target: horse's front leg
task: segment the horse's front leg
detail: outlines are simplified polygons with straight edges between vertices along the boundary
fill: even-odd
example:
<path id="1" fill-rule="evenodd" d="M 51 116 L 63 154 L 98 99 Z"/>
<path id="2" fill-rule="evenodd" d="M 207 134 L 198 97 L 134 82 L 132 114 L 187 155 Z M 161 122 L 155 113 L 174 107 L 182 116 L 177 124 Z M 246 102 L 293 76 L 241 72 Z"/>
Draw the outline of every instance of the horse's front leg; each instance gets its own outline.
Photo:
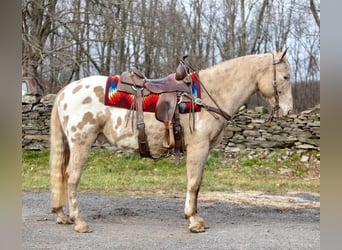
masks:
<path id="1" fill-rule="evenodd" d="M 202 180 L 203 172 L 205 163 L 207 159 L 209 151 L 209 146 L 206 142 L 188 145 L 187 150 L 187 161 L 186 165 L 187 169 L 187 191 L 184 212 L 185 218 L 189 219 L 189 230 L 196 233 L 200 232 L 204 232 L 209 227 L 205 221 L 198 215 L 197 206 L 197 200 L 200 187 Z"/>

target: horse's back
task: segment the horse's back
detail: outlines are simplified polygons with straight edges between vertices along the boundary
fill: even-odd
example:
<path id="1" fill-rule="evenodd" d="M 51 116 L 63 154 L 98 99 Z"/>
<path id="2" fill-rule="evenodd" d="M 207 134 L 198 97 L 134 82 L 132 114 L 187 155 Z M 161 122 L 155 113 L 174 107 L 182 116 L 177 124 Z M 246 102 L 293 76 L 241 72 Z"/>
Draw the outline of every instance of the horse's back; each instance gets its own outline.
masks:
<path id="1" fill-rule="evenodd" d="M 104 97 L 104 91 L 107 78 L 106 76 L 98 75 L 94 75 L 96 76 L 91 76 L 78 80 L 74 81 L 70 83 L 66 86 L 58 93 L 57 98 L 64 99 L 64 98 L 70 100 L 77 98 L 76 99 L 84 97 L 94 97 L 94 95 Z"/>

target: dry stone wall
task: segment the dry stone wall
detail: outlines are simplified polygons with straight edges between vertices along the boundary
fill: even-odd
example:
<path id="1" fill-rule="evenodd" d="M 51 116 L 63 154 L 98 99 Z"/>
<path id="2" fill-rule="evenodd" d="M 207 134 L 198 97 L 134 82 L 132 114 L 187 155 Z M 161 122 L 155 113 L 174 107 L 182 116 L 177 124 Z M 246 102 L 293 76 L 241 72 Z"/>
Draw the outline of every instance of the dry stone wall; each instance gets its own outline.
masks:
<path id="1" fill-rule="evenodd" d="M 235 115 L 233 121 L 229 123 L 225 130 L 223 139 L 220 147 L 224 148 L 226 152 L 238 152 L 242 150 L 246 150 L 284 148 L 307 151 L 308 150 L 320 151 L 320 106 L 318 105 L 312 109 L 284 118 L 275 118 L 269 126 L 266 121 L 269 116 L 266 109 L 262 107 L 258 107 L 253 110 L 247 109 L 242 110 Z M 22 98 L 22 148 L 37 150 L 49 147 L 49 136 L 50 114 L 55 98 L 55 94 L 50 94 L 41 98 L 27 95 Z M 98 147 L 99 143 L 95 143 L 93 147 Z"/>
<path id="2" fill-rule="evenodd" d="M 288 148 L 302 150 L 320 150 L 320 104 L 311 109 L 300 113 L 301 114 L 292 115 L 282 118 L 274 118 L 271 124 L 267 122 L 269 115 L 266 109 L 262 107 L 257 107 L 253 110 L 245 109 L 235 115 L 233 121 L 229 123 L 225 130 L 224 136 L 222 144 L 225 145 L 226 152 L 236 152 L 244 149 L 259 149 L 282 148 Z"/>
<path id="3" fill-rule="evenodd" d="M 51 112 L 56 95 L 50 94 L 41 98 L 36 96 L 26 95 L 22 97 L 22 148 L 37 150 L 44 148 L 48 148 L 49 146 L 50 117 Z"/>

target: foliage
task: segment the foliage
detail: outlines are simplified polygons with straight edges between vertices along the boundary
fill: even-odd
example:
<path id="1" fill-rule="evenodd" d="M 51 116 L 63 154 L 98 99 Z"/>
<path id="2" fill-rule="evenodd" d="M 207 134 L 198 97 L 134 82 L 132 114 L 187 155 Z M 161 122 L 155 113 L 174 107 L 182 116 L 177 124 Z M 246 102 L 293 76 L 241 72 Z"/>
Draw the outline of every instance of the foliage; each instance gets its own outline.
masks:
<path id="1" fill-rule="evenodd" d="M 228 192 L 234 190 L 254 190 L 279 193 L 292 191 L 305 192 L 319 192 L 320 184 L 318 172 L 319 168 L 314 170 L 301 162 L 298 155 L 294 155 L 284 160 L 278 160 L 284 158 L 284 153 L 280 150 L 273 152 L 267 157 L 259 159 L 250 157 L 246 152 L 242 152 L 237 159 L 228 159 L 222 150 L 213 150 L 206 163 L 201 191 L 213 191 Z M 160 195 L 184 195 L 186 188 L 186 175 L 185 160 L 183 157 L 179 166 L 174 165 L 172 159 L 163 159 L 157 162 L 149 159 L 141 159 L 138 155 L 124 154 L 114 155 L 111 151 L 104 149 L 92 149 L 85 165 L 79 188 L 80 192 L 96 192 L 108 194 L 139 194 L 152 193 Z M 49 150 L 35 151 L 23 150 L 22 161 L 22 190 L 32 190 L 37 191 L 49 189 Z M 279 169 L 283 168 L 292 169 L 292 175 L 288 176 L 279 175 Z"/>

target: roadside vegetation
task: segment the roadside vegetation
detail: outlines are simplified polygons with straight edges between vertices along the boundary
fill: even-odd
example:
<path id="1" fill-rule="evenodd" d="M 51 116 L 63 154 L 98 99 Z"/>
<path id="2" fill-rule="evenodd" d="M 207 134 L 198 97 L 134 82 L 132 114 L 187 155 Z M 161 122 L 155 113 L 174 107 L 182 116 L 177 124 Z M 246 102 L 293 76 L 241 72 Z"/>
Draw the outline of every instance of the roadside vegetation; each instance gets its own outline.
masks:
<path id="1" fill-rule="evenodd" d="M 263 156 L 251 154 L 243 151 L 232 157 L 228 157 L 221 149 L 212 151 L 206 164 L 204 174 L 201 191 L 214 192 L 250 191 L 252 190 L 273 193 L 300 192 L 312 192 L 319 193 L 320 188 L 319 161 L 303 160 L 299 154 L 287 155 L 284 150 L 277 150 Z M 180 165 L 176 166 L 171 158 L 155 161 L 148 159 L 141 159 L 138 155 L 124 154 L 115 155 L 108 149 L 92 149 L 83 171 L 79 188 L 79 192 L 96 192 L 106 194 L 122 195 L 131 194 L 142 195 L 146 194 L 169 195 L 183 195 L 186 190 L 186 174 L 185 159 L 183 158 Z M 22 150 L 22 190 L 27 191 L 45 191 L 49 190 L 50 177 L 49 172 L 49 150 L 34 151 Z M 312 159 L 317 159 L 317 153 L 307 156 Z"/>

